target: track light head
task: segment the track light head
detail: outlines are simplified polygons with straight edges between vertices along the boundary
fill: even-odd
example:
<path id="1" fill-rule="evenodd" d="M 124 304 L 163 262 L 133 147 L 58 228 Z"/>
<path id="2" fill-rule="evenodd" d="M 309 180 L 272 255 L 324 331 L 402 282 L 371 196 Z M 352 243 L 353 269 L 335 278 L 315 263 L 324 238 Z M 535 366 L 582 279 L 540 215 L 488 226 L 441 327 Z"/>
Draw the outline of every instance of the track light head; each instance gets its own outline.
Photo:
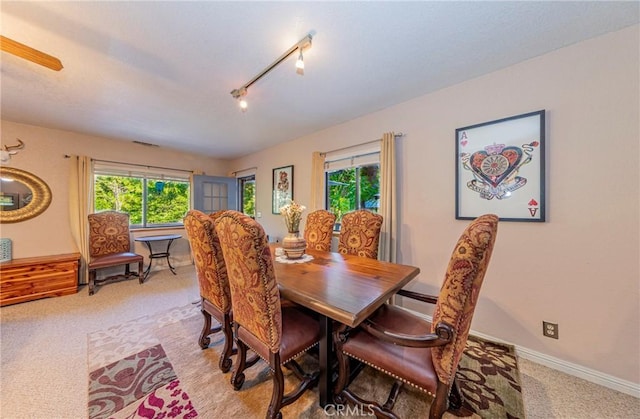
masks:
<path id="1" fill-rule="evenodd" d="M 239 105 L 242 111 L 245 112 L 248 106 L 248 104 L 245 98 L 247 94 L 247 87 L 243 87 L 239 89 L 235 89 L 229 93 L 234 97 L 234 99 L 238 100 Z"/>
<path id="2" fill-rule="evenodd" d="M 296 73 L 300 75 L 304 75 L 304 65 L 302 49 L 300 47 L 299 51 L 299 55 L 298 58 L 296 62 Z"/>

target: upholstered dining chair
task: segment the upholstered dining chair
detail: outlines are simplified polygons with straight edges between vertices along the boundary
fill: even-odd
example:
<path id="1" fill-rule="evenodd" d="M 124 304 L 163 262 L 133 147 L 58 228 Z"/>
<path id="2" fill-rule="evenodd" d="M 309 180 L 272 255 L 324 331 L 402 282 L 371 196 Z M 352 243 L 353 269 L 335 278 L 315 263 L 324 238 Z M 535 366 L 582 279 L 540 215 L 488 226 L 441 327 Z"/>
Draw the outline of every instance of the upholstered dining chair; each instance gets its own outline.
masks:
<path id="1" fill-rule="evenodd" d="M 330 251 L 333 232 L 336 216 L 332 213 L 326 210 L 321 209 L 312 212 L 308 214 L 306 221 L 304 233 L 304 237 L 308 249 L 311 249 L 323 251 Z"/>
<path id="2" fill-rule="evenodd" d="M 138 277 L 140 285 L 144 282 L 143 273 L 143 256 L 131 251 L 131 238 L 129 226 L 129 214 L 115 211 L 105 211 L 88 215 L 89 229 L 89 261 L 88 265 L 89 277 L 89 296 L 94 294 L 96 285 Z M 111 275 L 101 279 L 97 280 L 97 270 L 112 267 L 126 265 L 124 274 Z M 138 263 L 138 273 L 130 271 L 129 263 Z"/>
<path id="3" fill-rule="evenodd" d="M 224 336 L 224 345 L 220 356 L 219 365 L 220 370 L 226 373 L 230 370 L 232 364 L 233 342 L 231 298 L 226 267 L 219 241 L 214 226 L 214 220 L 224 211 L 219 211 L 209 215 L 197 210 L 189 210 L 184 218 L 184 224 L 194 261 L 201 299 L 201 311 L 204 318 L 203 328 L 198 341 L 201 348 L 206 350 L 210 343 L 209 335 L 222 331 Z M 212 317 L 220 324 L 212 329 Z"/>
<path id="4" fill-rule="evenodd" d="M 342 219 L 338 245 L 338 253 L 347 254 L 370 258 L 377 259 L 380 234 L 383 218 L 381 215 L 372 212 L 368 210 L 357 210 L 345 214 Z"/>
<path id="5" fill-rule="evenodd" d="M 320 341 L 320 331 L 318 322 L 308 315 L 292 307 L 281 307 L 279 291 L 274 273 L 273 260 L 265 233 L 261 225 L 250 217 L 236 211 L 228 210 L 216 219 L 215 226 L 221 245 L 228 272 L 233 307 L 235 340 L 238 354 L 232 374 L 231 382 L 235 390 L 241 389 L 245 379 L 244 370 L 255 362 L 246 360 L 247 349 L 251 349 L 269 365 L 273 378 L 273 387 L 271 401 L 266 413 L 266 418 L 282 418 L 281 408 L 294 402 L 308 389 L 314 387 L 318 383 L 319 372 L 305 373 L 295 359 Z M 288 393 L 284 395 L 284 377 L 282 369 L 283 365 L 292 371 L 300 381 L 298 385 Z"/>
<path id="6" fill-rule="evenodd" d="M 489 262 L 497 233 L 498 219 L 496 215 L 488 214 L 479 217 L 470 223 L 459 239 L 453 251 L 440 292 L 438 297 L 402 290 L 397 294 L 435 305 L 432 324 L 425 320 L 399 307 L 387 303 L 355 329 L 350 330 L 342 325 L 333 333 L 339 366 L 339 379 L 334 391 L 337 403 L 352 403 L 372 409 L 379 417 L 397 417 L 392 410 L 403 384 L 408 384 L 434 397 L 429 412 L 429 418 L 440 418 L 448 408 L 459 409 L 462 405 L 462 397 L 455 379 L 458 363 L 465 347 L 472 318 L 480 290 Z M 397 379 L 386 402 L 382 406 L 376 402 L 364 400 L 346 387 L 348 377 L 350 372 L 348 358 L 354 358 Z"/>

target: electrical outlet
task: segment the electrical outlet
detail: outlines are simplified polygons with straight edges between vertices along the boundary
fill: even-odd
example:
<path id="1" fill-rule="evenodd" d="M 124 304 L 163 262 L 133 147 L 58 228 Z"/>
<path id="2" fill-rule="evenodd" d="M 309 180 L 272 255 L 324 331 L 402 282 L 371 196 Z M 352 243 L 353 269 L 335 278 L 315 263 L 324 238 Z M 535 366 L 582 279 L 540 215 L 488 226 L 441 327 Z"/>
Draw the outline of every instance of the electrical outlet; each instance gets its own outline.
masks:
<path id="1" fill-rule="evenodd" d="M 543 321 L 543 335 L 550 338 L 559 339 L 559 331 L 558 324 Z"/>

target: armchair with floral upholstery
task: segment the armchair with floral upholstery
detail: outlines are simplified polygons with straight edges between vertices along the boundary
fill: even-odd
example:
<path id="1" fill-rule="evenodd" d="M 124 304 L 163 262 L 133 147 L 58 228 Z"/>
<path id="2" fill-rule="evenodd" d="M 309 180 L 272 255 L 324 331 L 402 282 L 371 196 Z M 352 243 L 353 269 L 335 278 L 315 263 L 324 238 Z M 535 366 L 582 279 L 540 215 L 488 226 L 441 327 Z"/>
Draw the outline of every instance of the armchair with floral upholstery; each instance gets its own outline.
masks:
<path id="1" fill-rule="evenodd" d="M 461 235 L 453 251 L 440 292 L 438 297 L 400 290 L 399 295 L 436 305 L 431 323 L 397 306 L 388 304 L 383 306 L 357 328 L 351 330 L 343 326 L 334 331 L 334 339 L 339 366 L 339 378 L 335 390 L 335 400 L 339 403 L 352 403 L 370 409 L 379 417 L 396 418 L 393 409 L 400 391 L 405 384 L 412 386 L 434 397 L 429 412 L 429 418 L 441 418 L 447 409 L 459 409 L 462 405 L 462 397 L 455 379 L 458 364 L 465 347 L 475 307 L 492 252 L 497 232 L 498 220 L 497 215 L 487 214 L 472 221 Z M 350 370 L 348 358 L 353 358 L 395 378 L 396 382 L 393 386 L 387 400 L 383 405 L 367 400 L 351 391 L 347 386 Z"/>
<path id="2" fill-rule="evenodd" d="M 129 226 L 129 214 L 115 211 L 105 211 L 88 215 L 89 229 L 89 260 L 88 264 L 89 278 L 89 295 L 93 295 L 97 285 L 137 277 L 141 285 L 144 281 L 143 272 L 143 256 L 131 251 L 131 238 Z M 97 270 L 121 265 L 125 265 L 125 274 L 110 275 L 101 279 L 97 279 Z M 138 263 L 138 273 L 130 271 L 129 263 Z"/>
<path id="3" fill-rule="evenodd" d="M 307 390 L 318 384 L 319 372 L 305 373 L 295 359 L 320 341 L 319 323 L 312 317 L 294 307 L 281 306 L 280 295 L 275 276 L 272 257 L 266 235 L 260 224 L 250 217 L 236 211 L 228 210 L 215 220 L 215 228 L 219 237 L 227 269 L 233 306 L 235 340 L 238 351 L 238 355 L 230 381 L 237 391 L 241 388 L 245 379 L 244 370 L 256 362 L 246 360 L 247 350 L 251 349 L 269 365 L 273 378 L 273 388 L 270 404 L 267 410 L 266 418 L 281 418 L 281 408 L 296 401 Z M 284 395 L 284 378 L 282 366 L 289 368 L 300 381 L 297 387 Z"/>
<path id="4" fill-rule="evenodd" d="M 214 220 L 224 211 L 219 211 L 210 215 L 205 214 L 197 210 L 189 210 L 184 219 L 184 224 L 195 265 L 201 297 L 201 311 L 204 318 L 203 328 L 199 340 L 199 344 L 202 349 L 208 348 L 210 341 L 209 335 L 221 331 L 224 335 L 224 345 L 219 362 L 219 369 L 225 373 L 230 370 L 232 363 L 231 359 L 233 342 L 231 302 L 231 298 L 226 267 L 219 241 L 214 226 Z M 212 315 L 220 325 L 212 328 L 211 323 Z"/>

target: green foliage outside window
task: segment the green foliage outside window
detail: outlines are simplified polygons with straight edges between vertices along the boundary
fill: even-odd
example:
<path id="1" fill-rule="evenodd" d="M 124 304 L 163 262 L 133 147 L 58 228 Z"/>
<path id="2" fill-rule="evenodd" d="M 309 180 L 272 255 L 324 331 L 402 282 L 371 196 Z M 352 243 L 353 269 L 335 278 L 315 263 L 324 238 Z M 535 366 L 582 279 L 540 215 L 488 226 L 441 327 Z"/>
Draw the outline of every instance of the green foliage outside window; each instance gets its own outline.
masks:
<path id="1" fill-rule="evenodd" d="M 181 223 L 189 208 L 189 182 L 147 180 L 147 211 L 146 224 L 160 224 Z M 164 186 L 158 186 L 160 184 Z"/>
<path id="2" fill-rule="evenodd" d="M 114 210 L 128 213 L 130 217 L 130 224 L 135 225 L 145 226 L 182 223 L 183 217 L 189 209 L 189 181 L 175 181 L 157 180 L 120 176 L 95 175 L 94 184 L 94 203 L 96 211 Z M 146 205 L 146 213 L 142 211 Z"/>
<path id="3" fill-rule="evenodd" d="M 255 217 L 255 180 L 250 181 L 242 182 L 242 190 L 241 194 L 242 200 L 242 209 L 243 213 L 253 217 Z"/>
<path id="4" fill-rule="evenodd" d="M 365 208 L 377 212 L 378 208 L 376 203 L 379 199 L 379 165 L 370 165 L 361 167 L 338 170 L 327 174 L 328 195 L 329 211 L 333 212 L 336 216 L 336 223 L 340 222 L 344 214 L 353 210 Z"/>

